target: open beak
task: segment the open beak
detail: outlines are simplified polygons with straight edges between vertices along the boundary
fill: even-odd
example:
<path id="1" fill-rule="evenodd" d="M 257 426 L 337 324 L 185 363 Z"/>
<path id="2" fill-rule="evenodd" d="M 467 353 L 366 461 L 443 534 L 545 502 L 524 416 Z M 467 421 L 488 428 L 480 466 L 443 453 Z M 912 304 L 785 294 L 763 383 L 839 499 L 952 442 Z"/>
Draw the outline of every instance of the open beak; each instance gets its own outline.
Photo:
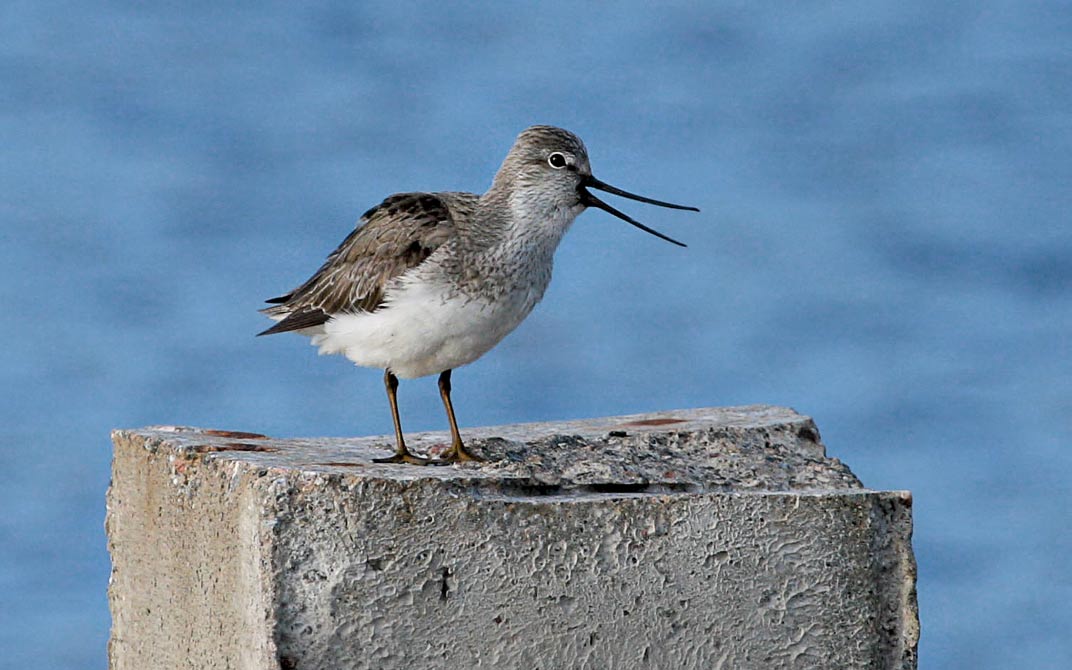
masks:
<path id="1" fill-rule="evenodd" d="M 582 204 L 599 208 L 648 233 L 679 246 L 686 247 L 686 245 L 655 230 L 640 223 L 592 195 L 588 188 L 592 188 L 616 195 L 634 200 L 667 208 L 699 212 L 698 208 L 674 204 L 645 197 L 630 193 L 607 184 L 590 175 L 583 177 L 578 189 L 579 196 Z"/>

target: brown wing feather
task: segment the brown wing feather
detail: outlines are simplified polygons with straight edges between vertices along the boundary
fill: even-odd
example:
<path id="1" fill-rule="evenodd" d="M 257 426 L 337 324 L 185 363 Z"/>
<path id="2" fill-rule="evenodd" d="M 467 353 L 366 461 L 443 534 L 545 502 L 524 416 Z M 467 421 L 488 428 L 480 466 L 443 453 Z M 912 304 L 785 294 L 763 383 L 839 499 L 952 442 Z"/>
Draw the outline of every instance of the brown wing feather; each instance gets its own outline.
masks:
<path id="1" fill-rule="evenodd" d="M 259 334 L 263 335 L 304 329 L 323 324 L 337 313 L 374 311 L 382 304 L 386 287 L 389 281 L 421 263 L 454 235 L 452 206 L 468 208 L 476 204 L 477 195 L 454 193 L 447 194 L 406 193 L 391 196 L 362 216 L 360 225 L 330 254 L 325 262 L 311 278 L 290 293 L 267 301 L 276 304 L 260 311 L 270 316 L 285 316 L 277 324 Z"/>

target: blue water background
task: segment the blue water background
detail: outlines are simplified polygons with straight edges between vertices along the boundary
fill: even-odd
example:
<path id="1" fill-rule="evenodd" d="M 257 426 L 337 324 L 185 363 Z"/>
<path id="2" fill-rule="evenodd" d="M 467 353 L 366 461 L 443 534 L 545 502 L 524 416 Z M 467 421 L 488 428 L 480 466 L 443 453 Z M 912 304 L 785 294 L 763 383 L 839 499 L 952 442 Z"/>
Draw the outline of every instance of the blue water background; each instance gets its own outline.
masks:
<path id="1" fill-rule="evenodd" d="M 536 312 L 490 355 L 455 374 L 455 401 L 464 426 L 547 420 L 717 405 L 780 403 L 816 417 L 831 455 L 844 459 L 871 488 L 913 490 L 922 623 L 921 668 L 1072 668 L 1072 494 L 1072 5 L 1020 1 L 801 3 L 704 2 L 544 3 L 531 7 L 388 3 L 57 3 L 11 0 L 0 9 L 0 282 L 5 337 L 0 353 L 0 468 L 0 667 L 105 668 L 108 627 L 104 495 L 109 480 L 110 428 L 170 423 L 293 435 L 371 435 L 391 430 L 379 371 L 355 369 L 341 358 L 322 358 L 299 336 L 252 338 L 266 323 L 255 309 L 308 276 L 368 207 L 401 190 L 484 190 L 516 133 L 533 122 L 563 125 L 585 138 L 597 176 L 623 188 L 703 208 L 699 216 L 622 201 L 621 209 L 690 245 L 679 250 L 595 210 L 582 215 L 558 251 L 555 281 Z M 402 411 L 409 431 L 445 428 L 433 379 L 403 384 Z"/>

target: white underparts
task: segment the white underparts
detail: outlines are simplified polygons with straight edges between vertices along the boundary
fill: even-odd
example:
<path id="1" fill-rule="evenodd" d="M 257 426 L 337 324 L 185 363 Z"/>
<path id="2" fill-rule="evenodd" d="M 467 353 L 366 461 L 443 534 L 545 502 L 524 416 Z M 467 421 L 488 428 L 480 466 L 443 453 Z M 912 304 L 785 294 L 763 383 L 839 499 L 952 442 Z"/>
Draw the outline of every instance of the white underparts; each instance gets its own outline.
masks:
<path id="1" fill-rule="evenodd" d="M 390 370 L 399 378 L 414 378 L 437 373 L 473 362 L 493 347 L 520 324 L 542 296 L 543 287 L 533 287 L 501 296 L 493 302 L 482 301 L 457 292 L 451 293 L 438 283 L 402 280 L 388 294 L 388 301 L 375 312 L 336 315 L 323 326 L 322 332 L 312 335 L 312 342 L 322 354 L 342 354 L 358 365 Z"/>

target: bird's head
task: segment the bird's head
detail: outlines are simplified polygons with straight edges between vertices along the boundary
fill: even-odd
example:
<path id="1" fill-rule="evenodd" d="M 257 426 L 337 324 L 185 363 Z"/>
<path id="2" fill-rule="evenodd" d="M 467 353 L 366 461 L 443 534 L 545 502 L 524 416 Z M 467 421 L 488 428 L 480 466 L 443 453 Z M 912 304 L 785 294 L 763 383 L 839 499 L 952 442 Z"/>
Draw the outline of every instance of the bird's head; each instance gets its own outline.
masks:
<path id="1" fill-rule="evenodd" d="M 573 217 L 587 207 L 599 208 L 649 233 L 680 246 L 685 245 L 638 222 L 595 197 L 588 189 L 596 189 L 623 197 L 668 208 L 695 211 L 699 209 L 656 200 L 627 192 L 600 181 L 593 176 L 585 144 L 574 134 L 558 127 L 539 125 L 525 129 L 517 138 L 498 173 L 493 188 L 508 193 L 514 207 L 521 209 L 543 207 L 571 211 Z"/>

